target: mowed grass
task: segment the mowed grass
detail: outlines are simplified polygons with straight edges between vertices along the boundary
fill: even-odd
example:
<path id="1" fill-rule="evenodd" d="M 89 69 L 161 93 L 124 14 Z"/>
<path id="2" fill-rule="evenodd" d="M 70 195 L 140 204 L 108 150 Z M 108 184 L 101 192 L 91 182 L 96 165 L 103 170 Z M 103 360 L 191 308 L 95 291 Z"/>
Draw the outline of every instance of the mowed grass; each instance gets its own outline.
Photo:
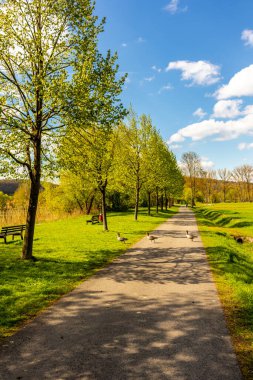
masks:
<path id="1" fill-rule="evenodd" d="M 86 225 L 86 220 L 91 217 L 85 216 L 44 223 L 36 225 L 34 245 L 34 256 L 39 260 L 34 262 L 20 260 L 22 241 L 16 237 L 14 242 L 8 237 L 8 244 L 4 244 L 1 238 L 0 243 L 0 338 L 9 335 L 15 332 L 18 327 L 62 295 L 70 291 L 82 281 L 110 262 L 145 235 L 147 231 L 151 231 L 158 225 L 177 212 L 177 208 L 173 206 L 171 210 L 148 216 L 145 211 L 140 212 L 138 222 L 134 221 L 133 213 L 108 213 L 108 220 L 109 231 L 104 233 L 102 224 Z M 125 244 L 116 240 L 116 231 L 120 233 L 129 240 Z"/>
<path id="2" fill-rule="evenodd" d="M 218 291 L 223 305 L 229 329 L 232 337 L 233 343 L 239 359 L 244 378 L 248 380 L 253 378 L 253 243 L 247 242 L 239 244 L 234 240 L 233 236 L 241 236 L 253 238 L 253 203 L 243 203 L 223 204 L 225 203 L 196 208 L 196 214 L 199 228 L 217 286 Z"/>

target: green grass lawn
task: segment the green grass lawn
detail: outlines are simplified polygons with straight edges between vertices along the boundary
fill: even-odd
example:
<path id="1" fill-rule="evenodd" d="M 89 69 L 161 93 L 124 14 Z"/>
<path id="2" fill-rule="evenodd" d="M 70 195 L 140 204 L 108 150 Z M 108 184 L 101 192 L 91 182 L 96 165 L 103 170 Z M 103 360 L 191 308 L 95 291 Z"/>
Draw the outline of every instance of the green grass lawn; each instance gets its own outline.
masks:
<path id="1" fill-rule="evenodd" d="M 218 291 L 222 302 L 236 352 L 237 352 L 245 379 L 253 379 L 253 243 L 248 243 L 238 244 L 231 235 L 249 237 L 253 237 L 253 203 L 243 203 L 223 204 L 199 207 L 195 211 L 199 228 L 217 286 Z"/>
<path id="2" fill-rule="evenodd" d="M 34 245 L 34 256 L 39 260 L 34 262 L 20 260 L 22 241 L 17 237 L 13 243 L 11 237 L 7 238 L 9 242 L 5 245 L 1 238 L 0 243 L 0 338 L 12 334 L 22 323 L 31 318 L 53 301 L 71 290 L 86 278 L 121 254 L 134 243 L 144 236 L 147 231 L 151 231 L 158 225 L 177 212 L 177 207 L 148 217 L 144 211 L 140 212 L 139 219 L 136 223 L 132 213 L 108 213 L 108 220 L 109 232 L 103 232 L 102 224 L 86 225 L 87 216 L 72 218 L 51 222 L 47 222 L 36 225 Z M 119 232 L 128 239 L 126 244 L 117 241 L 115 232 Z"/>

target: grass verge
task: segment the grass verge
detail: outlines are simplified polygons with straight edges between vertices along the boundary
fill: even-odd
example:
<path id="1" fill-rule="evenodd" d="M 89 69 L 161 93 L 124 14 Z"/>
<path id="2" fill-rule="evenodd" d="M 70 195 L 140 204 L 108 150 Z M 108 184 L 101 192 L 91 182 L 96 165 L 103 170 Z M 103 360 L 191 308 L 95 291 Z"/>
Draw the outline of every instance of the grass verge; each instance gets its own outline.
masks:
<path id="1" fill-rule="evenodd" d="M 238 236 L 253 237 L 253 204 L 247 204 L 221 204 L 202 207 L 198 207 L 195 211 L 201 236 L 208 256 L 208 258 L 221 300 L 235 350 L 237 354 L 243 375 L 245 380 L 253 380 L 253 243 L 247 242 L 239 245 L 232 236 Z"/>
<path id="2" fill-rule="evenodd" d="M 133 213 L 108 213 L 109 232 L 103 232 L 102 224 L 86 225 L 86 220 L 88 216 L 43 223 L 36 226 L 34 245 L 34 256 L 39 260 L 35 262 L 24 261 L 20 259 L 22 241 L 18 239 L 12 242 L 10 236 L 6 245 L 0 239 L 0 338 L 13 334 L 20 326 L 62 295 L 70 291 L 82 281 L 90 276 L 122 253 L 133 244 L 143 237 L 147 231 L 151 231 L 158 225 L 177 212 L 177 208 L 175 207 L 169 210 L 148 216 L 144 211 L 140 212 L 138 221 L 133 221 Z M 119 232 L 128 239 L 126 244 L 117 241 L 115 232 Z"/>

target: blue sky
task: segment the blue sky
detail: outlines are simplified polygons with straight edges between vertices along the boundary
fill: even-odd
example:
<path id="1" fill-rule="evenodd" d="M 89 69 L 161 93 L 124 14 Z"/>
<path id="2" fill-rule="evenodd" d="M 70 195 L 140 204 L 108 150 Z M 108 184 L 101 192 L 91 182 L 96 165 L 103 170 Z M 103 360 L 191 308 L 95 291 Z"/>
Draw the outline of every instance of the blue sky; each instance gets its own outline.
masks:
<path id="1" fill-rule="evenodd" d="M 232 169 L 243 164 L 253 164 L 253 0 L 96 0 L 96 14 L 107 19 L 104 33 L 100 34 L 99 43 L 101 51 L 110 50 L 118 52 L 120 69 L 122 73 L 128 72 L 128 78 L 122 94 L 122 101 L 127 108 L 131 104 L 138 114 L 149 114 L 157 128 L 179 160 L 183 152 L 193 151 L 199 154 L 205 168 L 213 169 L 224 168 Z"/>

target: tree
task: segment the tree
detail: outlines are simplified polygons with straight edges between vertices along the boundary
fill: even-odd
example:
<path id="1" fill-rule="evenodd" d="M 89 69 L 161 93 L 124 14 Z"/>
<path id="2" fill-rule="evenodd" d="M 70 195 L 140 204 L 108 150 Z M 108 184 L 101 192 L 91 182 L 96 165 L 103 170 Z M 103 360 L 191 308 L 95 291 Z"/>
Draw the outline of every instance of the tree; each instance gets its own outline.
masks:
<path id="1" fill-rule="evenodd" d="M 84 50 L 80 52 L 80 61 L 77 62 L 74 68 L 72 84 L 69 87 L 66 102 L 70 101 L 70 107 L 65 117 L 67 127 L 66 132 L 62 140 L 61 147 L 59 151 L 60 161 L 63 166 L 77 174 L 83 172 L 88 173 L 95 186 L 101 193 L 101 206 L 103 217 L 104 230 L 108 230 L 106 210 L 106 191 L 109 179 L 112 169 L 115 145 L 115 127 L 119 122 L 127 113 L 119 99 L 126 76 L 124 76 L 118 79 L 118 65 L 116 65 L 117 55 L 111 55 L 110 50 L 104 58 L 98 51 L 96 47 L 93 47 L 93 54 L 87 63 Z"/>
<path id="2" fill-rule="evenodd" d="M 195 204 L 196 194 L 196 179 L 200 174 L 202 170 L 201 165 L 200 157 L 194 152 L 183 153 L 181 160 L 182 165 L 183 163 L 183 168 L 185 172 L 186 175 L 189 176 L 190 181 L 191 195 L 191 204 L 192 208 Z"/>
<path id="3" fill-rule="evenodd" d="M 32 259 L 34 230 L 42 171 L 45 160 L 49 158 L 52 145 L 63 126 L 61 117 L 68 103 L 62 102 L 64 92 L 69 93 L 67 83 L 70 78 L 71 69 L 80 61 L 80 57 L 85 60 L 81 63 L 89 62 L 94 52 L 94 48 L 97 44 L 97 34 L 103 30 L 103 22 L 96 26 L 97 18 L 93 15 L 94 5 L 90 0 L 77 0 L 73 2 L 66 0 L 8 0 L 1 2 L 0 25 L 0 82 L 1 86 L 0 103 L 0 126 L 1 130 L 0 145 L 0 154 L 5 163 L 5 171 L 13 162 L 12 173 L 21 173 L 16 168 L 22 166 L 24 176 L 28 175 L 31 183 L 24 241 L 22 253 L 22 259 Z"/>
<path id="4" fill-rule="evenodd" d="M 212 196 L 214 192 L 216 184 L 216 172 L 217 171 L 211 170 L 204 171 L 203 169 L 201 177 L 202 181 L 201 183 L 202 187 L 202 192 L 206 203 L 208 203 L 212 202 Z"/>
<path id="5" fill-rule="evenodd" d="M 229 182 L 230 178 L 231 180 L 231 173 L 228 169 L 224 168 L 225 169 L 218 169 L 218 171 L 217 171 L 222 183 L 223 198 L 223 202 L 227 201 L 226 200 L 226 195 L 228 190 Z"/>
<path id="6" fill-rule="evenodd" d="M 118 181 L 120 181 L 133 190 L 135 194 L 135 206 L 134 219 L 137 220 L 138 216 L 140 196 L 140 192 L 143 185 L 147 179 L 149 174 L 148 169 L 149 167 L 147 163 L 147 156 L 149 140 L 153 129 L 151 119 L 145 115 L 142 115 L 139 119 L 131 108 L 127 124 L 121 123 L 118 130 L 118 136 L 119 134 L 117 149 L 117 173 Z"/>
<path id="7" fill-rule="evenodd" d="M 67 133 L 63 141 L 61 151 L 61 159 L 62 165 L 77 176 L 81 173 L 84 172 L 89 178 L 90 183 L 101 192 L 101 206 L 103 218 L 104 231 L 108 230 L 106 211 L 106 190 L 112 169 L 115 145 L 115 135 L 113 130 L 109 131 L 105 129 L 94 126 L 79 131 L 75 134 L 76 130 L 70 129 L 70 134 Z"/>
<path id="8" fill-rule="evenodd" d="M 252 200 L 251 195 L 251 186 L 253 179 L 253 166 L 251 165 L 245 164 L 236 169 L 238 170 L 237 171 L 241 173 L 242 180 L 244 181 L 246 189 L 246 193 L 247 195 L 246 197 L 248 201 L 250 201 Z"/>

